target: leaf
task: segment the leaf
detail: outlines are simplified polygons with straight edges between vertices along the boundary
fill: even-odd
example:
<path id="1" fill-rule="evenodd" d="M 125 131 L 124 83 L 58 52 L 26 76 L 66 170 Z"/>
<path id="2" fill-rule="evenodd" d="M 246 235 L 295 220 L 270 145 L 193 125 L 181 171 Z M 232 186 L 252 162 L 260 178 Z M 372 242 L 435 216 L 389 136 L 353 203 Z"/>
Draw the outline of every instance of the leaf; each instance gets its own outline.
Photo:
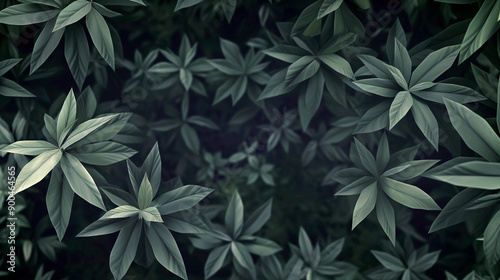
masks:
<path id="1" fill-rule="evenodd" d="M 8 59 L 0 61 L 0 76 L 2 76 L 8 72 L 19 63 L 22 59 Z"/>
<path id="2" fill-rule="evenodd" d="M 105 208 L 101 195 L 92 177 L 81 163 L 78 159 L 71 155 L 72 154 L 65 153 L 61 160 L 61 167 L 63 171 L 65 176 L 74 192 L 79 196 L 91 204 L 104 210 Z"/>
<path id="3" fill-rule="evenodd" d="M 110 65 L 113 70 L 115 69 L 115 56 L 112 37 L 111 36 L 110 30 L 105 20 L 99 12 L 93 8 L 89 12 L 86 17 L 86 25 L 89 32 L 91 38 L 96 48 L 105 61 Z"/>
<path id="4" fill-rule="evenodd" d="M 442 104 L 444 104 L 444 98 L 449 99 L 458 103 L 462 104 L 484 100 L 487 99 L 486 98 L 474 90 L 470 88 L 461 85 L 441 83 L 438 83 L 433 86 L 427 89 L 419 91 L 411 91 L 414 95 L 426 100 Z"/>
<path id="5" fill-rule="evenodd" d="M 483 246 L 486 257 L 490 266 L 492 266 L 496 264 L 500 258 L 500 211 L 497 211 L 488 224 L 484 232 L 484 241 Z"/>
<path id="6" fill-rule="evenodd" d="M 308 82 L 307 87 L 305 92 L 299 96 L 299 111 L 300 119 L 303 130 L 306 130 L 308 125 L 312 118 L 318 110 L 320 105 L 323 94 L 324 84 L 324 79 L 323 75 L 320 71 L 319 73 L 313 76 Z"/>
<path id="7" fill-rule="evenodd" d="M 405 266 L 402 262 L 402 261 L 395 257 L 387 253 L 373 250 L 371 252 L 384 267 L 392 271 L 401 272 L 405 270 Z"/>
<path id="8" fill-rule="evenodd" d="M 227 21 L 230 23 L 236 8 L 237 1 L 233 0 L 221 0 L 220 3 L 222 7 L 223 12 Z"/>
<path id="9" fill-rule="evenodd" d="M 42 180 L 59 162 L 62 156 L 62 151 L 58 149 L 54 149 L 42 153 L 36 157 L 24 166 L 17 177 L 14 192 L 16 194 L 36 184 Z"/>
<path id="10" fill-rule="evenodd" d="M 346 60 L 340 56 L 335 54 L 329 54 L 327 55 L 319 55 L 318 58 L 324 63 L 336 72 L 342 75 L 354 80 L 355 79 L 354 74 L 349 63 Z"/>
<path id="11" fill-rule="evenodd" d="M 127 272 L 136 255 L 137 249 L 141 235 L 142 223 L 134 219 L 128 222 L 121 230 L 114 245 L 110 255 L 110 269 L 115 279 L 122 279 Z"/>
<path id="12" fill-rule="evenodd" d="M 434 201 L 431 197 L 420 189 L 414 186 L 388 178 L 381 178 L 380 180 L 382 188 L 387 195 L 391 198 L 397 202 L 410 208 L 416 209 L 431 210 L 439 210 L 441 209 Z"/>
<path id="13" fill-rule="evenodd" d="M 222 267 L 228 254 L 230 249 L 232 245 L 228 244 L 223 246 L 218 247 L 211 251 L 205 263 L 205 267 L 204 269 L 205 275 L 205 279 L 209 278 L 219 271 Z"/>
<path id="14" fill-rule="evenodd" d="M 198 116 L 192 116 L 187 119 L 187 122 L 193 124 L 215 130 L 219 130 L 220 128 L 213 122 L 209 119 L 204 117 Z"/>
<path id="15" fill-rule="evenodd" d="M 398 84 L 391 80 L 384 79 L 378 78 L 372 78 L 368 79 L 359 80 L 352 83 L 365 91 L 371 93 L 384 97 L 395 97 L 401 89 Z"/>
<path id="16" fill-rule="evenodd" d="M 93 165 L 104 166 L 110 165 L 121 161 L 131 157 L 137 152 L 121 144 L 109 141 L 100 142 L 91 144 L 83 145 L 71 151 L 71 154 L 75 156 L 81 162 Z"/>
<path id="17" fill-rule="evenodd" d="M 51 19 L 46 23 L 35 42 L 32 53 L 31 58 L 31 62 L 30 75 L 34 73 L 48 58 L 53 52 L 59 44 L 60 41 L 64 33 L 64 29 L 52 32 L 56 19 Z"/>
<path id="18" fill-rule="evenodd" d="M 8 79 L 1 77 L 0 78 L 0 95 L 2 95 L 8 97 L 23 97 L 21 98 L 30 97 L 35 97 L 35 95 L 34 95 L 18 84 Z"/>
<path id="19" fill-rule="evenodd" d="M 53 18 L 59 14 L 60 10 L 54 9 L 50 10 L 46 10 L 42 9 L 39 5 L 33 4 L 19 4 L 10 6 L 0 11 L 0 23 L 11 25 L 28 25 L 45 22 Z"/>
<path id="20" fill-rule="evenodd" d="M 140 211 L 138 208 L 128 205 L 123 205 L 112 209 L 106 212 L 100 219 L 116 219 L 133 217 L 138 215 Z"/>
<path id="21" fill-rule="evenodd" d="M 206 233 L 211 231 L 205 223 L 202 218 L 199 217 L 195 214 L 190 211 L 180 211 L 182 212 L 174 213 L 170 214 L 167 216 L 162 217 L 164 221 L 164 224 L 169 230 L 174 231 L 179 233 L 190 234 Z"/>
<path id="22" fill-rule="evenodd" d="M 305 8 L 299 16 L 297 20 L 296 20 L 290 33 L 293 36 L 299 35 L 305 33 L 305 32 L 317 19 L 318 13 L 321 6 L 321 1 L 315 1 L 315 2 Z M 312 36 L 317 35 L 316 32 L 312 32 L 312 34 L 308 34 L 308 36 Z"/>
<path id="23" fill-rule="evenodd" d="M 416 272 L 424 272 L 429 269 L 437 262 L 440 252 L 441 251 L 436 251 L 434 252 L 428 253 L 419 258 L 418 259 L 412 266 L 412 270 Z"/>
<path id="24" fill-rule="evenodd" d="M 61 145 L 64 140 L 62 136 L 65 129 L 66 129 L 71 125 L 73 125 L 76 120 L 76 100 L 72 88 L 66 98 L 64 102 L 56 120 L 57 138 L 59 144 Z"/>
<path id="25" fill-rule="evenodd" d="M 400 91 L 395 97 L 391 105 L 389 113 L 389 129 L 391 129 L 406 115 L 413 105 L 413 99 L 409 91 Z"/>
<path id="26" fill-rule="evenodd" d="M 357 200 L 354 210 L 353 215 L 352 226 L 352 230 L 371 213 L 374 208 L 376 204 L 377 198 L 377 183 L 373 182 L 362 190 Z"/>
<path id="27" fill-rule="evenodd" d="M 500 189 L 500 163 L 494 162 L 470 161 L 461 163 L 457 163 L 445 169 L 439 171 L 435 171 L 428 175 L 430 178 L 455 185 L 459 186 L 489 190 L 495 190 Z"/>
<path id="28" fill-rule="evenodd" d="M 500 13 L 500 4 L 498 1 L 488 0 L 483 2 L 479 10 L 472 20 L 467 29 L 460 48 L 460 53 L 459 64 L 463 62 L 479 49 L 499 28 L 498 16 Z"/>
<path id="29" fill-rule="evenodd" d="M 272 255 L 278 252 L 282 249 L 277 243 L 268 239 L 257 237 L 252 237 L 254 238 L 252 242 L 248 244 L 244 244 L 246 248 L 250 253 L 263 257 Z"/>
<path id="30" fill-rule="evenodd" d="M 26 155 L 33 156 L 37 156 L 44 152 L 51 151 L 59 148 L 54 145 L 50 143 L 45 141 L 31 140 L 25 140 L 21 141 L 18 141 L 9 145 L 0 151 L 5 152 L 16 154 Z"/>
<path id="31" fill-rule="evenodd" d="M 113 187 L 103 187 L 101 188 L 106 195 L 111 201 L 113 203 L 118 206 L 129 205 L 136 206 L 138 207 L 136 199 L 129 193 L 121 189 Z"/>
<path id="32" fill-rule="evenodd" d="M 63 238 L 70 219 L 73 201 L 74 193 L 66 179 L 64 177 L 60 168 L 56 167 L 52 172 L 46 196 L 46 203 L 49 217 L 56 232 L 60 242 Z"/>
<path id="33" fill-rule="evenodd" d="M 403 75 L 405 81 L 408 83 L 410 82 L 410 78 L 412 73 L 412 63 L 409 55 L 407 50 L 397 38 L 395 39 L 394 58 L 394 66 L 400 70 Z"/>
<path id="34" fill-rule="evenodd" d="M 289 87 L 300 83 L 310 78 L 315 74 L 316 74 L 320 67 L 320 63 L 315 59 L 311 56 L 303 56 L 289 66 L 286 74 L 285 83 L 285 87 Z"/>
<path id="35" fill-rule="evenodd" d="M 254 263 L 250 254 L 246 247 L 242 244 L 238 242 L 231 242 L 231 251 L 233 255 L 236 260 L 242 267 L 246 268 L 249 274 L 251 275 L 252 279 L 256 279 L 256 272 L 255 268 Z"/>
<path id="36" fill-rule="evenodd" d="M 429 233 L 431 233 L 457 224 L 462 222 L 466 219 L 467 215 L 466 209 L 477 199 L 484 196 L 487 192 L 483 190 L 475 189 L 465 189 L 453 197 L 443 209 L 439 214 L 432 224 L 430 228 Z"/>
<path id="37" fill-rule="evenodd" d="M 469 148 L 471 149 L 489 161 L 496 162 L 500 161 L 500 139 L 486 121 L 468 108 L 455 102 L 445 99 L 444 101 L 452 124 Z"/>
<path id="38" fill-rule="evenodd" d="M 151 185 L 148 179 L 147 175 L 145 175 L 143 179 L 139 188 L 138 197 L 137 196 L 138 201 L 139 209 L 143 210 L 151 204 L 153 196 L 153 193 Z"/>
<path id="39" fill-rule="evenodd" d="M 77 126 L 70 134 L 66 139 L 61 147 L 61 148 L 66 149 L 83 139 L 83 140 L 92 133 L 96 131 L 100 128 L 108 124 L 109 122 L 118 117 L 118 115 L 108 115 L 108 116 L 92 119 L 85 122 Z M 105 140 L 102 132 L 99 136 L 101 141 Z"/>
<path id="40" fill-rule="evenodd" d="M 317 19 L 320 19 L 329 14 L 333 12 L 338 9 L 343 2 L 343 0 L 324 0 L 318 12 Z"/>
<path id="41" fill-rule="evenodd" d="M 390 202 L 386 196 L 383 192 L 378 192 L 377 196 L 376 207 L 376 212 L 378 221 L 385 233 L 389 238 L 394 247 L 395 246 L 396 238 L 396 231 L 395 212 Z"/>
<path id="42" fill-rule="evenodd" d="M 146 233 L 150 244 L 153 250 L 155 257 L 158 261 L 163 266 L 171 272 L 183 279 L 188 279 L 187 276 L 186 271 L 182 257 L 174 238 L 169 230 L 162 224 L 153 223 L 150 227 L 146 227 Z"/>
<path id="43" fill-rule="evenodd" d="M 195 5 L 199 3 L 203 2 L 203 0 L 177 0 L 177 3 L 174 12 L 176 12 L 181 9 L 187 8 Z"/>
<path id="44" fill-rule="evenodd" d="M 313 247 L 310 239 L 305 230 L 301 227 L 300 226 L 299 235 L 299 242 L 300 252 L 302 256 L 303 259 L 310 259 L 313 253 Z"/>
<path id="45" fill-rule="evenodd" d="M 435 80 L 447 70 L 451 67 L 457 56 L 459 52 L 459 46 L 455 45 L 442 48 L 429 54 L 417 67 L 413 72 L 410 83 L 410 87 L 414 87 L 413 86 L 423 82 L 431 82 Z"/>
<path id="46" fill-rule="evenodd" d="M 394 63 L 395 53 L 396 41 L 399 41 L 405 49 L 407 46 L 407 40 L 405 32 L 398 18 L 396 20 L 393 25 L 389 31 L 389 32 L 386 44 L 386 50 L 389 61 L 392 65 Z"/>
<path id="47" fill-rule="evenodd" d="M 389 109 L 392 103 L 388 102 L 382 102 L 367 110 L 364 114 L 359 121 L 353 133 L 354 134 L 364 133 L 368 133 L 380 130 L 388 126 L 389 122 Z"/>
<path id="48" fill-rule="evenodd" d="M 87 40 L 84 30 L 80 24 L 75 24 L 67 27 L 67 32 L 65 32 L 65 47 L 64 51 L 66 60 L 69 67 L 72 75 L 79 89 L 81 89 L 87 75 L 88 68 L 90 59 L 90 52 L 88 44 L 82 43 Z"/>
<path id="49" fill-rule="evenodd" d="M 439 139 L 439 128 L 438 123 L 434 115 L 430 109 L 428 105 L 422 102 L 418 99 L 413 99 L 413 105 L 411 109 L 412 114 L 415 121 L 420 130 L 433 146 L 438 151 Z"/>
<path id="50" fill-rule="evenodd" d="M 106 219 L 102 220 L 98 220 L 89 225 L 81 232 L 76 237 L 86 237 L 104 235 L 108 234 L 113 233 L 122 229 L 130 220 L 118 219 Z"/>
<path id="51" fill-rule="evenodd" d="M 357 167 L 364 168 L 374 176 L 378 176 L 377 164 L 375 159 L 370 151 L 356 138 L 354 138 L 355 143 L 355 147 L 358 154 L 359 155 L 362 166 Z"/>
<path id="52" fill-rule="evenodd" d="M 234 238 L 238 237 L 241 233 L 243 228 L 243 222 L 244 208 L 239 192 L 235 191 L 229 203 L 225 216 L 225 224 L 228 231 L 230 235 Z"/>
<path id="53" fill-rule="evenodd" d="M 367 55 L 358 55 L 358 57 L 361 61 L 368 69 L 372 74 L 381 79 L 389 80 L 392 79 L 392 75 L 390 71 L 388 70 L 387 65 L 386 63 L 382 61 L 375 57 Z"/>
<path id="54" fill-rule="evenodd" d="M 68 5 L 63 9 L 61 11 L 58 15 L 55 25 L 52 31 L 54 32 L 74 23 L 78 21 L 87 15 L 91 11 L 92 7 L 92 3 L 88 1 L 84 0 L 76 0 Z"/>
<path id="55" fill-rule="evenodd" d="M 251 235 L 260 230 L 263 225 L 268 221 L 271 216 L 271 212 L 273 199 L 271 198 L 265 203 L 256 209 L 249 217 L 245 222 L 243 226 L 243 230 L 242 235 Z"/>
<path id="56" fill-rule="evenodd" d="M 200 144 L 199 139 L 197 135 L 195 130 L 190 126 L 186 124 L 183 124 L 180 129 L 182 138 L 183 138 L 184 142 L 189 149 L 196 154 L 198 154 Z"/>
<path id="57" fill-rule="evenodd" d="M 139 219 L 142 219 L 146 221 L 147 222 L 151 222 L 162 223 L 164 222 L 161 216 L 161 215 L 156 207 L 149 207 L 145 209 L 139 211 Z"/>

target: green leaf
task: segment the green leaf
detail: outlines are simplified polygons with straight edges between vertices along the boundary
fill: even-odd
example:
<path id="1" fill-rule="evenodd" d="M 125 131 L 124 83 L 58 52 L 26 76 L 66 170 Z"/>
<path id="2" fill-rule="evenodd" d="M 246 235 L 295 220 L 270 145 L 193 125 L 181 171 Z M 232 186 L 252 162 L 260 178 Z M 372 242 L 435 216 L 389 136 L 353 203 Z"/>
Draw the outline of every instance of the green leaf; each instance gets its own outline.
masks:
<path id="1" fill-rule="evenodd" d="M 393 245 L 395 247 L 396 237 L 396 230 L 395 213 L 393 208 L 390 202 L 382 191 L 377 193 L 376 210 L 377 218 L 379 223 Z"/>
<path id="2" fill-rule="evenodd" d="M 381 178 L 380 180 L 382 188 L 387 195 L 391 198 L 397 202 L 410 208 L 416 209 L 431 210 L 439 210 L 441 209 L 434 201 L 431 197 L 420 189 L 412 185 L 397 181 L 390 178 Z"/>
<path id="3" fill-rule="evenodd" d="M 377 198 L 377 184 L 378 183 L 374 182 L 362 190 L 357 200 L 354 210 L 353 215 L 352 226 L 352 230 L 371 213 L 374 208 L 376 204 Z"/>
<path id="4" fill-rule="evenodd" d="M 388 126 L 389 122 L 389 109 L 391 105 L 391 102 L 381 102 L 376 105 L 365 112 L 359 121 L 353 133 L 354 134 L 364 133 L 368 133 L 380 130 Z"/>
<path id="5" fill-rule="evenodd" d="M 242 244 L 238 242 L 231 242 L 231 251 L 233 255 L 236 260 L 242 267 L 246 268 L 249 274 L 251 275 L 252 279 L 256 279 L 256 272 L 254 263 L 250 254 L 246 247 Z"/>
<path id="6" fill-rule="evenodd" d="M 78 21 L 87 15 L 91 11 L 92 7 L 92 3 L 88 1 L 84 0 L 76 0 L 64 8 L 58 15 L 57 20 L 54 27 L 52 31 L 54 32 L 58 30 L 74 23 Z"/>
<path id="7" fill-rule="evenodd" d="M 411 93 L 408 91 L 400 91 L 395 97 L 391 105 L 389 113 L 389 129 L 392 129 L 408 112 L 412 108 L 413 104 L 413 99 Z"/>
<path id="8" fill-rule="evenodd" d="M 84 163 L 101 166 L 105 166 L 113 164 L 129 158 L 135 154 L 136 154 L 136 151 L 121 144 L 109 141 L 105 141 L 97 143 L 83 145 L 71 151 L 71 154 L 75 156 L 79 160 Z"/>
<path id="9" fill-rule="evenodd" d="M 343 2 L 343 0 L 324 0 L 318 12 L 317 19 L 320 19 L 329 14 L 333 12 L 338 9 Z"/>
<path id="10" fill-rule="evenodd" d="M 427 89 L 419 91 L 411 91 L 414 95 L 426 100 L 442 104 L 444 104 L 444 98 L 457 102 L 461 104 L 485 100 L 486 98 L 474 90 L 470 88 L 461 85 L 441 83 L 438 83 L 433 86 Z"/>
<path id="11" fill-rule="evenodd" d="M 35 95 L 34 95 L 18 84 L 8 79 L 1 77 L 0 78 L 0 95 L 2 95 L 8 97 L 35 97 Z"/>
<path id="12" fill-rule="evenodd" d="M 106 195 L 111 201 L 113 203 L 118 206 L 129 205 L 136 206 L 138 207 L 136 199 L 129 193 L 121 189 L 113 187 L 103 187 L 101 188 Z"/>
<path id="13" fill-rule="evenodd" d="M 213 189 L 206 188 L 194 185 L 187 185 L 175 189 L 170 191 L 163 194 L 153 201 L 153 205 L 157 205 L 158 209 L 162 215 L 166 215 L 180 211 L 187 210 L 193 207 L 211 193 Z"/>
<path id="14" fill-rule="evenodd" d="M 500 259 L 500 211 L 497 211 L 488 224 L 484 232 L 484 241 L 483 246 L 486 257 L 490 266 L 495 265 Z"/>
<path id="15" fill-rule="evenodd" d="M 116 219 L 133 217 L 138 215 L 140 211 L 138 208 L 128 205 L 123 205 L 112 209 L 106 212 L 100 219 Z"/>
<path id="16" fill-rule="evenodd" d="M 71 155 L 72 154 L 65 153 L 61 160 L 61 167 L 63 171 L 65 176 L 74 192 L 79 196 L 91 204 L 104 210 L 105 208 L 101 195 L 92 177 L 81 163 L 78 159 Z"/>
<path id="17" fill-rule="evenodd" d="M 62 155 L 62 151 L 58 149 L 54 149 L 42 153 L 36 157 L 24 166 L 17 177 L 14 192 L 16 194 L 38 183 L 58 164 L 61 159 Z"/>
<path id="18" fill-rule="evenodd" d="M 90 52 L 88 44 L 83 44 L 87 39 L 85 32 L 83 28 L 80 24 L 75 24 L 66 28 L 68 32 L 65 32 L 65 47 L 64 51 L 66 60 L 69 67 L 72 75 L 80 90 L 87 75 L 88 68 L 90 59 Z"/>
<path id="19" fill-rule="evenodd" d="M 45 10 L 40 6 L 36 4 L 19 4 L 10 6 L 0 11 L 0 23 L 11 25 L 28 25 L 45 22 L 53 18 L 59 14 L 60 10 L 52 9 L 54 10 Z"/>
<path id="20" fill-rule="evenodd" d="M 494 162 L 471 161 L 461 163 L 457 163 L 445 169 L 439 171 L 435 171 L 429 174 L 428 177 L 437 180 L 459 186 L 489 190 L 495 190 L 500 189 L 500 163 Z"/>
<path id="21" fill-rule="evenodd" d="M 68 149 L 67 148 L 83 139 L 107 124 L 109 122 L 117 117 L 117 115 L 108 115 L 108 116 L 92 119 L 85 122 L 77 126 L 70 134 L 64 142 L 62 146 L 60 146 L 64 149 Z M 104 135 L 100 134 L 100 138 Z M 102 138 L 99 140 L 107 140 Z"/>
<path id="22" fill-rule="evenodd" d="M 412 114 L 415 121 L 420 130 L 433 146 L 438 151 L 439 139 L 439 128 L 438 123 L 434 115 L 430 109 L 428 105 L 422 102 L 418 99 L 413 99 L 413 105 L 411 109 Z"/>
<path id="23" fill-rule="evenodd" d="M 202 0 L 177 0 L 177 3 L 174 11 L 177 12 L 178 10 L 190 7 L 202 2 L 204 1 Z"/>
<path id="24" fill-rule="evenodd" d="M 429 54 L 418 66 L 413 72 L 410 83 L 410 87 L 425 82 L 431 82 L 435 80 L 447 70 L 451 67 L 457 56 L 459 52 L 459 45 L 454 45 L 456 46 L 451 46 L 442 48 Z"/>
<path id="25" fill-rule="evenodd" d="M 37 156 L 42 153 L 59 148 L 54 145 L 46 141 L 30 140 L 24 140 L 22 141 L 18 141 L 9 145 L 0 151 L 5 152 L 16 154 L 26 155 L 33 156 Z"/>
<path id="26" fill-rule="evenodd" d="M 49 217 L 56 232 L 60 242 L 63 238 L 70 219 L 73 201 L 74 193 L 68 182 L 64 177 L 60 168 L 56 167 L 52 172 L 46 196 L 46 203 Z"/>
<path id="27" fill-rule="evenodd" d="M 142 229 L 142 223 L 136 219 L 132 219 L 122 228 L 119 234 L 111 252 L 109 266 L 110 264 L 110 269 L 115 279 L 122 279 L 127 272 L 136 255 L 138 245 L 140 240 Z"/>
<path id="28" fill-rule="evenodd" d="M 223 246 L 215 248 L 215 249 L 211 251 L 205 263 L 205 267 L 204 269 L 205 275 L 205 279 L 209 278 L 219 271 L 222 267 L 228 255 L 229 251 L 231 248 L 231 244 L 228 244 Z"/>
<path id="29" fill-rule="evenodd" d="M 363 90 L 367 92 L 375 94 L 384 97 L 395 97 L 401 89 L 399 85 L 394 82 L 395 81 L 379 78 L 372 78 L 368 79 L 359 80 L 352 83 L 357 86 Z"/>
<path id="30" fill-rule="evenodd" d="M 34 73 L 48 58 L 53 52 L 59 44 L 60 41 L 64 33 L 64 29 L 53 32 L 52 31 L 56 21 L 55 18 L 48 21 L 43 28 L 35 42 L 33 50 L 31 57 L 31 62 L 30 75 Z"/>
<path id="31" fill-rule="evenodd" d="M 469 25 L 466 32 L 460 48 L 460 54 L 459 63 L 463 62 L 479 49 L 499 28 L 498 16 L 500 13 L 500 2 L 493 0 L 485 0 L 479 10 Z"/>
<path id="32" fill-rule="evenodd" d="M 430 228 L 429 233 L 430 233 L 455 225 L 464 221 L 467 217 L 467 209 L 473 202 L 479 198 L 484 196 L 487 192 L 483 190 L 475 189 L 465 189 L 453 197 L 443 209 L 439 214 L 432 224 Z"/>
<path id="33" fill-rule="evenodd" d="M 342 75 L 354 80 L 354 74 L 350 65 L 345 59 L 338 55 L 334 54 L 329 54 L 325 55 L 319 55 L 318 58 L 324 63 L 336 72 Z"/>
<path id="34" fill-rule="evenodd" d="M 320 67 L 320 63 L 312 56 L 303 56 L 289 66 L 287 72 L 285 80 L 285 87 L 296 85 L 310 78 L 315 74 L 316 74 Z"/>
<path id="35" fill-rule="evenodd" d="M 153 196 L 153 193 L 151 185 L 148 179 L 147 175 L 145 175 L 143 179 L 139 188 L 138 197 L 137 196 L 138 201 L 139 209 L 143 210 L 151 204 Z"/>
<path id="36" fill-rule="evenodd" d="M 437 262 L 440 252 L 441 251 L 436 251 L 434 252 L 428 253 L 419 258 L 412 266 L 412 270 L 416 272 L 424 272 L 429 269 Z"/>
<path id="37" fill-rule="evenodd" d="M 320 71 L 319 73 L 313 76 L 308 82 L 307 87 L 305 93 L 299 94 L 299 112 L 301 124 L 304 131 L 306 130 L 312 118 L 318 110 L 320 105 L 323 94 L 324 84 L 324 79 L 323 75 Z"/>
<path id="38" fill-rule="evenodd" d="M 370 176 L 362 176 L 365 174 L 361 174 L 362 177 L 358 179 L 357 178 L 346 186 L 334 194 L 337 195 L 355 195 L 360 193 L 368 186 L 375 182 L 375 178 Z M 334 175 L 334 179 L 338 181 L 342 180 L 338 178 L 342 175 L 337 175 L 340 173 L 345 170 L 341 170 Z"/>
<path id="39" fill-rule="evenodd" d="M 321 1 L 316 1 L 304 9 L 296 21 L 291 31 L 291 35 L 294 36 L 303 34 L 309 28 L 311 28 L 317 20 L 318 13 L 321 6 Z M 313 36 L 318 34 L 317 29 L 316 32 L 312 32 L 311 34 L 308 34 L 308 36 Z"/>
<path id="40" fill-rule="evenodd" d="M 483 118 L 464 106 L 452 101 L 445 99 L 444 101 L 452 124 L 467 145 L 471 149 L 489 161 L 496 162 L 500 161 L 500 139 L 489 125 Z"/>
<path id="41" fill-rule="evenodd" d="M 406 268 L 404 264 L 403 264 L 401 260 L 387 253 L 373 250 L 371 252 L 384 267 L 392 271 L 401 272 L 405 270 Z"/>
<path id="42" fill-rule="evenodd" d="M 389 31 L 389 32 L 386 44 L 386 50 L 389 61 L 392 65 L 394 63 L 395 53 L 395 46 L 396 46 L 395 42 L 398 41 L 402 44 L 402 46 L 406 48 L 407 46 L 407 40 L 405 32 L 398 18 L 397 18 L 393 25 Z"/>
<path id="43" fill-rule="evenodd" d="M 264 224 L 268 221 L 271 216 L 271 212 L 273 199 L 271 198 L 265 203 L 256 209 L 249 217 L 245 222 L 243 226 L 243 230 L 242 235 L 251 235 L 261 229 Z"/>
<path id="44" fill-rule="evenodd" d="M 278 252 L 282 249 L 278 244 L 273 241 L 264 238 L 256 237 L 252 237 L 254 238 L 252 242 L 248 244 L 244 244 L 250 253 L 263 257 L 272 255 Z"/>
<path id="45" fill-rule="evenodd" d="M 189 123 L 204 127 L 215 130 L 219 130 L 220 128 L 213 122 L 209 119 L 204 117 L 198 116 L 192 116 L 185 120 Z"/>
<path id="46" fill-rule="evenodd" d="M 73 125 L 76 120 L 76 99 L 74 95 L 72 88 L 66 98 L 64 102 L 56 120 L 57 122 L 57 137 L 58 143 L 62 143 L 64 139 L 62 137 L 63 131 L 71 125 Z"/>
<path id="47" fill-rule="evenodd" d="M 146 233 L 150 244 L 153 250 L 155 257 L 158 261 L 163 266 L 171 272 L 183 279 L 188 279 L 187 276 L 186 271 L 183 260 L 178 247 L 176 243 L 174 238 L 169 230 L 162 224 L 153 223 L 150 227 L 146 227 Z"/>
<path id="48" fill-rule="evenodd" d="M 398 39 L 395 39 L 394 58 L 394 66 L 400 70 L 403 75 L 405 81 L 408 83 L 410 82 L 410 78 L 412 73 L 412 63 L 410 57 L 406 48 L 402 45 Z"/>
<path id="49" fill-rule="evenodd" d="M 389 145 L 387 137 L 388 136 L 384 133 L 381 138 L 379 142 L 379 143 L 376 156 L 376 161 L 379 173 L 384 170 L 388 163 L 390 159 L 390 152 Z"/>
<path id="50" fill-rule="evenodd" d="M 199 149 L 200 145 L 199 139 L 197 135 L 195 130 L 190 126 L 186 124 L 183 124 L 180 129 L 182 138 L 183 138 L 184 142 L 189 149 L 196 154 L 198 154 Z"/>
<path id="51" fill-rule="evenodd" d="M 228 231 L 230 235 L 234 238 L 238 237 L 241 233 L 243 228 L 243 222 L 244 208 L 239 192 L 235 191 L 229 203 L 225 216 L 225 224 Z"/>
<path id="52" fill-rule="evenodd" d="M 89 225 L 81 232 L 76 237 L 86 237 L 104 235 L 113 233 L 118 231 L 122 229 L 130 220 L 124 219 L 106 219 L 102 220 L 98 220 Z"/>
<path id="53" fill-rule="evenodd" d="M 358 55 L 358 57 L 361 61 L 368 69 L 372 74 L 381 79 L 390 80 L 392 79 L 392 75 L 390 71 L 388 70 L 387 65 L 386 63 L 382 61 L 375 57 L 367 55 Z"/>
<path id="54" fill-rule="evenodd" d="M 145 209 L 139 211 L 139 219 L 143 219 L 147 222 L 153 222 L 162 223 L 164 222 L 161 216 L 161 215 L 156 207 L 149 207 Z"/>
<path id="55" fill-rule="evenodd" d="M 111 36 L 110 30 L 105 20 L 99 12 L 93 8 L 89 12 L 86 17 L 86 24 L 91 38 L 96 48 L 105 61 L 110 65 L 113 70 L 115 69 L 115 56 L 112 37 Z"/>
<path id="56" fill-rule="evenodd" d="M 299 235 L 299 242 L 300 252 L 302 256 L 303 259 L 310 259 L 313 253 L 313 247 L 310 239 L 308 235 L 305 230 L 301 227 L 300 226 Z"/>
<path id="57" fill-rule="evenodd" d="M 164 224 L 169 230 L 174 231 L 179 233 L 190 234 L 206 233 L 211 231 L 202 219 L 195 214 L 190 211 L 181 211 L 181 212 L 170 214 L 167 216 L 162 217 L 164 221 Z"/>
<path id="58" fill-rule="evenodd" d="M 9 71 L 19 63 L 22 59 L 5 59 L 7 60 L 0 61 L 0 76 L 2 76 Z"/>
<path id="59" fill-rule="evenodd" d="M 358 154 L 359 155 L 362 166 L 357 167 L 364 168 L 374 176 L 378 176 L 377 164 L 375 159 L 370 151 L 356 138 L 354 138 L 355 143 L 355 147 Z"/>

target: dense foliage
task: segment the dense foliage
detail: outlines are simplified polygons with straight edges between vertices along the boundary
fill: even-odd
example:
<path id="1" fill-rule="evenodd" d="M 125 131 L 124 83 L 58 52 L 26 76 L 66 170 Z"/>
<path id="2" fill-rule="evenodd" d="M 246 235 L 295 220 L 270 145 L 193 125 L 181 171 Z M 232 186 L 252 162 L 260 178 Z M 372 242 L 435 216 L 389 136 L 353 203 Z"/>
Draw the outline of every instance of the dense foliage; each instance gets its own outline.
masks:
<path id="1" fill-rule="evenodd" d="M 257 280 L 398 279 L 500 279 L 500 0 L 307 0 L 174 0 L 5 0 L 0 5 L 0 197 L 4 201 L 0 209 L 1 276 L 17 279 L 228 279 Z M 14 264 L 8 262 L 13 247 L 16 255 Z M 13 217 L 17 218 L 15 230 L 9 226 Z M 15 244 L 7 242 L 15 231 Z"/>

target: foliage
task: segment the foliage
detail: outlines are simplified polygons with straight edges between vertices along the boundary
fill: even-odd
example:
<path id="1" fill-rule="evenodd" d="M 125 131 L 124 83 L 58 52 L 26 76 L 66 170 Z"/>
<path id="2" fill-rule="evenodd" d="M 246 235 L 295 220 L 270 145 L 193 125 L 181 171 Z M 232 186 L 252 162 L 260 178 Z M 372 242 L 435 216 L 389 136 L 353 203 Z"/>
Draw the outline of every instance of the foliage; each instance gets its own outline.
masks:
<path id="1" fill-rule="evenodd" d="M 228 0 L 7 0 L 0 3 L 0 196 L 5 202 L 0 207 L 0 251 L 7 252 L 15 244 L 16 279 L 229 279 L 233 280 L 420 279 L 498 279 L 500 275 L 500 1 L 490 0 L 383 1 L 373 0 L 244 1 Z M 2 253 L 0 261 L 9 265 L 9 255 Z M 0 276 L 12 276 L 6 264 Z M 15 215 L 16 228 L 10 232 L 9 224 Z M 15 234 L 17 243 L 8 244 L 10 235 Z"/>

